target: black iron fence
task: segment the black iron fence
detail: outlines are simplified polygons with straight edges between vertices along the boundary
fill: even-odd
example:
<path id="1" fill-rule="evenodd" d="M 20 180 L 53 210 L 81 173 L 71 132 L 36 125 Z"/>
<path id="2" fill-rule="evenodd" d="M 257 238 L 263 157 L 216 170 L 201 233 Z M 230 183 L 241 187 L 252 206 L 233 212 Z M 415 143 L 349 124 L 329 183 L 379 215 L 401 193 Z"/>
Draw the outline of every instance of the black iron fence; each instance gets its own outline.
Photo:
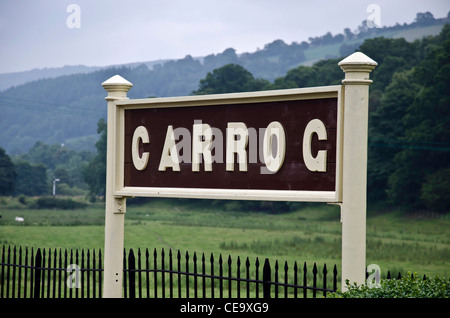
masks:
<path id="1" fill-rule="evenodd" d="M 295 261 L 291 269 L 286 261 L 281 268 L 277 260 L 272 265 L 267 257 L 262 263 L 257 257 L 252 263 L 248 257 L 243 263 L 238 256 L 234 261 L 230 255 L 225 260 L 220 254 L 217 260 L 212 253 L 208 258 L 203 252 L 200 257 L 194 252 L 192 256 L 187 252 L 183 254 L 179 251 L 174 255 L 171 250 L 166 254 L 163 248 L 159 256 L 155 248 L 151 256 L 147 249 L 143 254 L 139 249 L 136 256 L 132 249 L 127 256 L 124 252 L 124 297 L 129 298 L 245 298 L 289 298 L 326 296 L 326 292 L 337 290 L 338 271 L 335 265 L 330 276 L 325 263 L 321 271 L 315 263 L 310 273 L 305 262 L 301 269 Z"/>
<path id="2" fill-rule="evenodd" d="M 95 250 L 71 250 L 41 249 L 9 247 L 3 246 L 1 253 L 0 274 L 0 298 L 97 298 L 101 297 L 102 291 L 102 278 L 103 266 L 100 249 L 96 254 Z"/>
<path id="3" fill-rule="evenodd" d="M 155 248 L 151 253 L 148 249 L 144 251 L 131 249 L 124 252 L 123 294 L 125 298 L 307 298 L 326 297 L 327 293 L 337 290 L 340 279 L 336 264 L 330 272 L 325 263 L 321 268 L 314 263 L 312 268 L 307 266 L 306 262 L 301 265 L 284 263 L 272 262 L 267 258 L 262 261 L 258 258 L 242 260 L 238 257 L 234 259 L 230 256 L 226 257 L 185 252 L 185 253 L 161 250 L 159 254 Z M 3 246 L 1 252 L 0 275 L 0 298 L 102 298 L 103 263 L 101 250 L 75 250 L 39 249 Z"/>

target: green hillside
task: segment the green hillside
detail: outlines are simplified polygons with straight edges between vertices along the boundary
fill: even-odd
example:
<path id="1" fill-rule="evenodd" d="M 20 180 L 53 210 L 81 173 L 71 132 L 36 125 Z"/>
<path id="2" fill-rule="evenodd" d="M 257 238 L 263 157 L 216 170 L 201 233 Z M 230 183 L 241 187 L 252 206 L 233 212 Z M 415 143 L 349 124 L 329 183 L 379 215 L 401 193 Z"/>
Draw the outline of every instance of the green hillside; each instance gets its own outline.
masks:
<path id="1" fill-rule="evenodd" d="M 310 47 L 304 50 L 305 57 L 305 61 L 300 64 L 303 65 L 310 66 L 319 61 L 325 59 L 342 57 L 347 55 L 362 44 L 364 40 L 375 37 L 396 38 L 403 38 L 409 42 L 422 39 L 423 37 L 432 36 L 436 36 L 442 30 L 443 24 L 439 24 L 420 26 L 422 25 L 416 25 L 400 28 L 388 28 L 374 34 L 370 33 L 365 36 L 355 36 L 351 38 L 345 38 L 343 42 L 317 46 L 315 47 Z"/>
<path id="2" fill-rule="evenodd" d="M 310 66 L 322 60 L 346 56 L 353 52 L 367 39 L 381 36 L 394 38 L 404 36 L 410 39 L 436 34 L 447 20 L 446 18 L 421 21 L 417 18 L 415 22 L 407 25 L 369 29 L 363 22 L 356 33 L 346 28 L 343 33 L 333 35 L 329 32 L 322 36 L 315 37 L 303 42 L 287 44 L 281 40 L 276 40 L 265 45 L 263 49 L 252 53 L 236 54 L 235 50 L 230 48 L 219 54 L 212 54 L 202 58 L 187 56 L 183 59 L 156 63 L 149 62 L 138 65 L 129 65 L 106 68 L 86 73 L 84 68 L 74 68 L 80 73 L 36 80 L 12 87 L 0 93 L 0 106 L 2 113 L 0 120 L 0 146 L 11 154 L 24 154 L 39 140 L 49 144 L 59 143 L 77 150 L 86 150 L 93 151 L 97 123 L 100 118 L 105 118 L 106 110 L 104 99 L 105 92 L 100 85 L 103 81 L 116 74 L 120 74 L 134 84 L 129 94 L 131 98 L 142 98 L 152 96 L 177 96 L 188 95 L 198 88 L 199 81 L 213 70 L 230 63 L 241 65 L 257 78 L 273 81 L 300 65 Z M 0 80 L 5 81 L 4 75 Z M 318 85 L 326 85 L 325 82 Z"/>

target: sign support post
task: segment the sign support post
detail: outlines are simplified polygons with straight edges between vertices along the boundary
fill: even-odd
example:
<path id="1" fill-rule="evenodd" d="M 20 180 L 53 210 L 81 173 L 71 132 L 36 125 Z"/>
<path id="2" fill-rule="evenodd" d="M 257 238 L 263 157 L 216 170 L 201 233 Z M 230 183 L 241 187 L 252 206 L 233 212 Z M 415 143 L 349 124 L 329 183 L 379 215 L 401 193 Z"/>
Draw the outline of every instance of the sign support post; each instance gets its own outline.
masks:
<path id="1" fill-rule="evenodd" d="M 124 221 L 126 209 L 126 199 L 123 197 L 114 197 L 114 193 L 115 185 L 120 176 L 117 175 L 117 169 L 115 161 L 118 153 L 122 147 L 117 147 L 117 143 L 115 130 L 118 125 L 118 121 L 115 101 L 120 100 L 127 99 L 127 92 L 132 87 L 131 83 L 121 77 L 116 75 L 101 84 L 108 93 L 106 99 L 108 103 L 107 126 L 107 156 L 106 179 L 105 206 L 105 241 L 104 264 L 104 280 L 103 297 L 108 298 L 122 298 L 123 264 L 124 234 Z"/>
<path id="2" fill-rule="evenodd" d="M 345 78 L 342 82 L 344 86 L 344 111 L 343 156 L 342 169 L 343 169 L 341 214 L 342 230 L 342 290 L 346 290 L 346 279 L 352 284 L 355 282 L 359 285 L 365 283 L 366 263 L 366 207 L 367 163 L 368 123 L 368 110 L 369 86 L 372 82 L 369 78 L 370 72 L 377 66 L 376 62 L 360 52 L 356 52 L 341 61 L 339 65 L 345 73 Z"/>

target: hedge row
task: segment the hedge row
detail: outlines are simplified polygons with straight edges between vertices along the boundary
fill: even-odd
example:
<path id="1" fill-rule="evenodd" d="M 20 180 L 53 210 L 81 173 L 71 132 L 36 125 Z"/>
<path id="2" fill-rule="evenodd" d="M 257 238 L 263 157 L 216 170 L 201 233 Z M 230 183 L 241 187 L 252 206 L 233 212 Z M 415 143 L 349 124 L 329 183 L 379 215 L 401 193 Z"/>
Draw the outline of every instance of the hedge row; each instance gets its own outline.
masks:
<path id="1" fill-rule="evenodd" d="M 357 285 L 356 283 L 352 285 L 347 281 L 347 292 L 338 291 L 334 293 L 329 293 L 326 297 L 333 298 L 449 298 L 450 294 L 450 281 L 445 278 L 439 277 L 422 279 L 418 278 L 416 273 L 399 279 L 382 279 L 377 287 L 370 287 L 367 285 Z"/>
<path id="2" fill-rule="evenodd" d="M 86 208 L 87 204 L 82 202 L 78 202 L 71 199 L 62 199 L 51 197 L 41 197 L 36 200 L 35 204 L 35 208 L 40 209 L 75 209 Z"/>

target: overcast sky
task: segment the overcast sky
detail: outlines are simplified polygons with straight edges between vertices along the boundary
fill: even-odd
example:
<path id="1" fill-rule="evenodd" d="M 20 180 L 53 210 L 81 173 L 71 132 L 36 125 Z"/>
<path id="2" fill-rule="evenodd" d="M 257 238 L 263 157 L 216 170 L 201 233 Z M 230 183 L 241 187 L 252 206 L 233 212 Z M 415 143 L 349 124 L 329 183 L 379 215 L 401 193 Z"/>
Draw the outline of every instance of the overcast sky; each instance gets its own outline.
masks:
<path id="1" fill-rule="evenodd" d="M 329 31 L 333 34 L 342 33 L 347 26 L 353 31 L 374 12 L 367 11 L 369 4 L 376 4 L 380 9 L 379 14 L 381 26 L 391 26 L 397 23 L 413 23 L 416 13 L 430 11 L 436 18 L 445 17 L 450 10 L 449 0 L 306 0 L 120 0 L 0 0 L 0 73 L 21 71 L 38 68 L 74 65 L 101 66 L 134 62 L 182 58 L 189 54 L 195 57 L 219 53 L 228 48 L 235 48 L 237 53 L 252 52 L 279 38 L 287 43 L 307 41 L 310 36 L 320 36 Z M 79 10 L 71 10 L 70 4 L 78 5 Z"/>

